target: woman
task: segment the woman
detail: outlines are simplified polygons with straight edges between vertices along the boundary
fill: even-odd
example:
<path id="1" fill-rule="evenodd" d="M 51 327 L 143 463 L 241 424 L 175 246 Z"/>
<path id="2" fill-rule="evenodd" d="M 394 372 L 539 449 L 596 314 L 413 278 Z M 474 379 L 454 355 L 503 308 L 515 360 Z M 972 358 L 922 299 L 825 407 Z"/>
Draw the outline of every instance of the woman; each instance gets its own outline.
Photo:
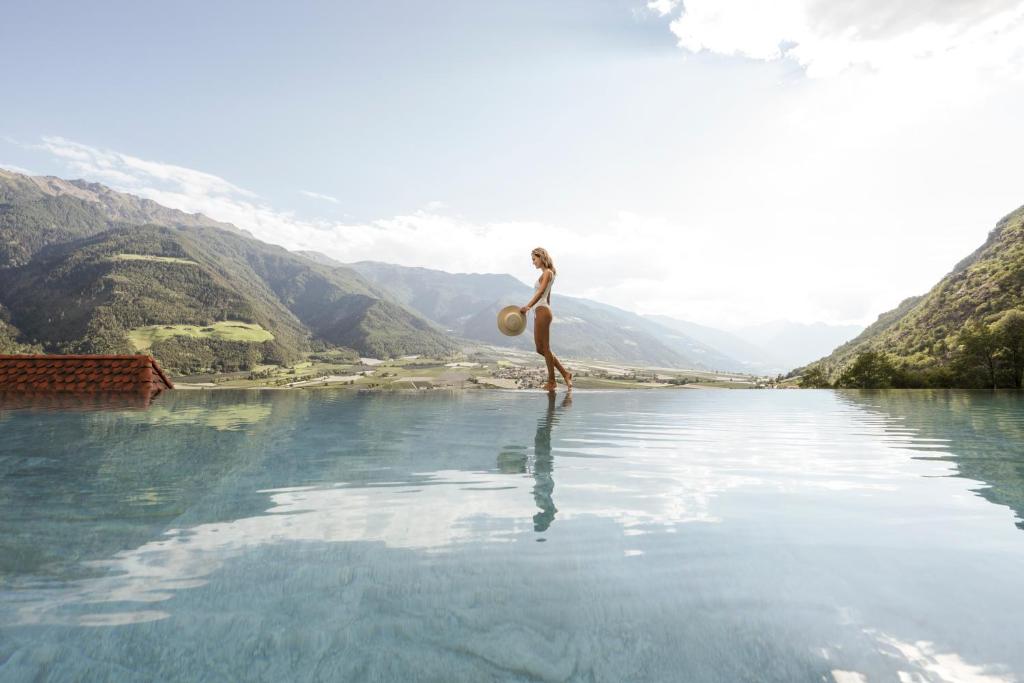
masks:
<path id="1" fill-rule="evenodd" d="M 538 247 L 531 252 L 533 264 L 536 268 L 541 269 L 542 273 L 536 284 L 534 295 L 528 304 L 520 308 L 520 312 L 526 315 L 530 308 L 536 307 L 534 322 L 534 334 L 537 353 L 544 356 L 549 380 L 543 387 L 546 391 L 554 391 L 556 387 L 554 368 L 559 370 L 568 389 L 572 389 L 572 374 L 565 369 L 551 351 L 549 342 L 550 326 L 553 319 L 550 303 L 550 291 L 556 272 L 551 257 L 545 249 Z"/>

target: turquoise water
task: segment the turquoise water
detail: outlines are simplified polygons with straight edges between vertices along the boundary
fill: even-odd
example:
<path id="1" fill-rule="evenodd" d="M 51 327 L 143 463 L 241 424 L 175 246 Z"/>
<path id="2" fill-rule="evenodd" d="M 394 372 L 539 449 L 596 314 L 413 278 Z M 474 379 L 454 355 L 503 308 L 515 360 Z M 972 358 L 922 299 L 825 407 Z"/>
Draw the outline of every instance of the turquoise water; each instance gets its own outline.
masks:
<path id="1" fill-rule="evenodd" d="M 576 392 L 571 401 L 531 392 L 396 395 L 319 392 L 170 392 L 145 411 L 0 410 L 0 681 L 68 680 L 734 681 L 1024 681 L 1024 396 L 948 392 L 678 391 Z"/>

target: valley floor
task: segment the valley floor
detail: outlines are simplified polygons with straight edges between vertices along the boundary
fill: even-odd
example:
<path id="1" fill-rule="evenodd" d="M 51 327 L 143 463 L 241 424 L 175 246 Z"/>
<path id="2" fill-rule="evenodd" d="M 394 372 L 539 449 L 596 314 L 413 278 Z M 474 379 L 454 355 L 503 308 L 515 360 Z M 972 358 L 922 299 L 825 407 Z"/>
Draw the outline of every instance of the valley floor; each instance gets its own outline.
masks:
<path id="1" fill-rule="evenodd" d="M 453 389 L 540 389 L 546 378 L 543 363 L 531 356 L 502 349 L 471 354 L 466 360 L 456 361 L 411 356 L 386 360 L 363 358 L 355 363 L 333 363 L 308 360 L 289 366 L 258 366 L 253 371 L 173 377 L 178 389 L 252 388 L 301 389 L 326 388 L 349 388 L 362 391 Z M 573 374 L 576 388 L 599 389 L 736 388 L 761 388 L 772 385 L 769 379 L 737 374 L 668 368 L 633 367 L 590 361 L 567 360 L 566 365 Z"/>

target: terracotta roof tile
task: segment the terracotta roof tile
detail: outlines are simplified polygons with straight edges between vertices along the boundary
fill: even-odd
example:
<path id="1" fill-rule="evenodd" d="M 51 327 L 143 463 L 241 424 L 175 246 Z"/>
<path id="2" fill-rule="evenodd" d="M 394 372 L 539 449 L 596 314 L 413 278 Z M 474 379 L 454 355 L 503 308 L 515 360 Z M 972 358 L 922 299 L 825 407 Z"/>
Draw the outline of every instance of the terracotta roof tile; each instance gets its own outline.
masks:
<path id="1" fill-rule="evenodd" d="M 166 376 L 152 357 L 147 355 L 58 355 L 29 354 L 25 355 L 0 355 L 0 392 L 61 392 L 92 393 L 108 389 L 123 392 L 139 391 L 145 393 L 151 393 L 173 388 L 173 384 Z"/>

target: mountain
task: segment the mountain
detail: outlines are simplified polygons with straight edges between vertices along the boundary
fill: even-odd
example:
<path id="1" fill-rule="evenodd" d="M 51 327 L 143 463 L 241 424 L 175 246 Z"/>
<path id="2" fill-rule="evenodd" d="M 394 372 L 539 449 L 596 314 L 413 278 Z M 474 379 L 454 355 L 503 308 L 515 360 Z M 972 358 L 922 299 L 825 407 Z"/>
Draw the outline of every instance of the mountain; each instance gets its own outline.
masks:
<path id="1" fill-rule="evenodd" d="M 426 320 L 377 289 L 352 269 L 321 266 L 282 248 L 260 242 L 240 230 L 196 214 L 186 214 L 91 183 L 24 176 L 0 170 L 0 328 L 0 342 L 37 343 L 54 352 L 129 352 L 146 347 L 170 369 L 181 371 L 247 368 L 258 362 L 287 362 L 310 348 L 331 345 L 351 348 L 365 355 L 446 354 L 458 349 L 458 342 Z"/>
<path id="2" fill-rule="evenodd" d="M 732 333 L 663 315 L 650 315 L 644 316 L 667 328 L 672 329 L 710 347 L 714 348 L 734 359 L 742 366 L 744 372 L 760 375 L 775 375 L 786 371 L 791 367 L 765 349 L 749 342 Z"/>
<path id="3" fill-rule="evenodd" d="M 820 357 L 861 330 L 860 326 L 839 326 L 822 323 L 807 324 L 779 321 L 760 325 L 743 327 L 730 332 L 664 316 L 651 315 L 647 317 L 666 327 L 676 330 L 739 361 L 745 372 L 762 375 L 774 375 L 787 372 Z"/>
<path id="4" fill-rule="evenodd" d="M 900 371 L 900 382 L 914 386 L 928 384 L 970 386 L 974 368 L 970 367 L 971 359 L 964 357 L 964 327 L 998 331 L 998 324 L 1009 314 L 1024 313 L 1024 206 L 1000 220 L 990 233 L 985 243 L 959 263 L 926 294 L 906 299 L 895 309 L 879 316 L 878 320 L 858 336 L 801 371 L 813 370 L 832 383 L 865 352 L 875 352 Z M 991 346 L 991 359 L 1010 363 L 1015 350 L 1013 341 Z"/>
<path id="5" fill-rule="evenodd" d="M 437 270 L 365 261 L 343 265 L 321 254 L 306 254 L 312 260 L 351 268 L 399 301 L 458 336 L 487 343 L 529 350 L 533 349 L 532 327 L 518 337 L 505 337 L 496 329 L 495 314 L 501 307 L 512 304 L 524 305 L 533 294 L 533 288 L 506 274 L 453 274 Z M 557 336 L 557 352 L 571 357 L 660 366 L 744 371 L 743 364 L 715 349 L 684 334 L 637 314 L 590 300 L 560 295 L 556 291 L 551 298 L 555 314 L 553 334 Z"/>

